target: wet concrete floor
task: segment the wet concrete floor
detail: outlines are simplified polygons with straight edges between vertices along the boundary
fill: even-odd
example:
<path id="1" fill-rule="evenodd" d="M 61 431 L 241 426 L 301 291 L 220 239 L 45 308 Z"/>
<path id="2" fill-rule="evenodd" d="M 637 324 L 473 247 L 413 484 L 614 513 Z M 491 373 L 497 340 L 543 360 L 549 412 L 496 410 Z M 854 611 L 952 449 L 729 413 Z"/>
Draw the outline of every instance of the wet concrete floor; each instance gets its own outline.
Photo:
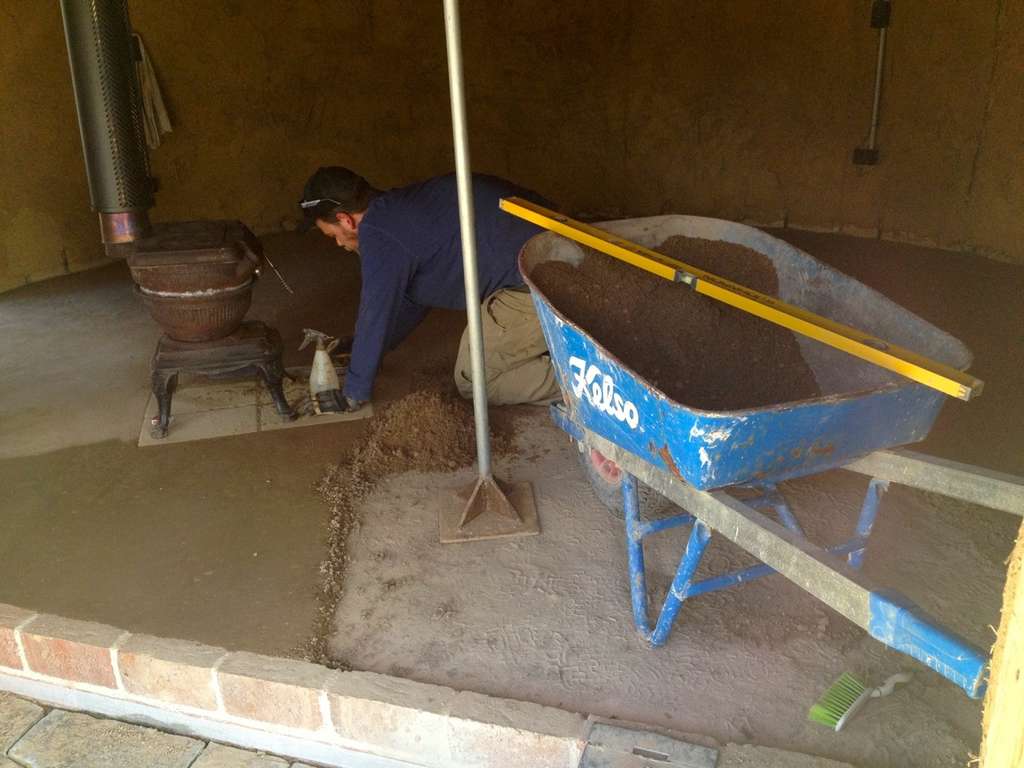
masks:
<path id="1" fill-rule="evenodd" d="M 109 623 L 130 630 L 273 654 L 287 654 L 305 643 L 313 624 L 328 512 L 312 488 L 327 466 L 344 454 L 365 428 L 360 421 L 146 448 L 135 447 L 149 386 L 148 365 L 159 331 L 134 293 L 126 267 L 120 263 L 0 295 L 0 486 L 0 601 L 44 612 Z M 269 271 L 257 287 L 250 316 L 278 327 L 284 338 L 287 364 L 309 364 L 309 353 L 296 351 L 305 326 L 333 333 L 351 333 L 358 299 L 358 261 L 315 234 L 268 237 L 264 245 L 297 294 L 288 295 Z M 434 313 L 399 352 L 389 356 L 379 380 L 378 403 L 403 395 L 410 387 L 410 373 L 448 364 L 464 322 L 459 313 Z"/>
<path id="2" fill-rule="evenodd" d="M 312 625 L 327 511 L 311 488 L 327 464 L 338 459 L 361 434 L 363 423 L 346 423 L 143 449 L 135 446 L 148 386 L 148 361 L 159 332 L 133 294 L 125 265 L 118 264 L 0 295 L 0 591 L 0 602 L 155 634 L 268 653 L 286 653 L 303 643 Z M 924 450 L 1014 473 L 1024 471 L 1019 432 L 1024 374 L 1021 318 L 1024 314 L 1024 269 L 962 255 L 828 235 L 788 232 L 784 235 L 815 255 L 838 266 L 963 339 L 976 354 L 975 373 L 988 382 L 985 393 L 976 403 L 948 403 Z M 351 332 L 358 295 L 357 261 L 314 234 L 269 236 L 266 247 L 297 293 L 288 296 L 269 272 L 262 278 L 249 316 L 279 327 L 285 339 L 288 365 L 304 362 L 306 353 L 296 353 L 303 326 L 338 333 Z M 401 396 L 413 386 L 415 372 L 437 373 L 450 363 L 464 321 L 460 313 L 435 312 L 400 349 L 387 357 L 379 382 L 377 403 Z"/>

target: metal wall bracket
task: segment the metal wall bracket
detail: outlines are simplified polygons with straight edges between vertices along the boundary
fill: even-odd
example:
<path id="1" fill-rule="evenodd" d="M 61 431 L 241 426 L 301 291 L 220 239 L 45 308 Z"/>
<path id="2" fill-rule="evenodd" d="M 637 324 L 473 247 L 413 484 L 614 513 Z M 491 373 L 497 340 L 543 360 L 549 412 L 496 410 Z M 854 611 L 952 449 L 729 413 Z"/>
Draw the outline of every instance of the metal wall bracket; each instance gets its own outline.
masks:
<path id="1" fill-rule="evenodd" d="M 879 150 L 876 148 L 858 147 L 853 150 L 852 160 L 855 165 L 877 165 L 879 161 Z"/>
<path id="2" fill-rule="evenodd" d="M 877 136 L 879 125 L 881 96 L 882 92 L 887 32 L 891 19 L 891 0 L 874 0 L 871 9 L 871 27 L 879 31 L 872 113 L 869 134 L 866 146 L 856 148 L 853 152 L 853 163 L 857 165 L 877 165 L 879 161 L 879 155 L 877 143 Z"/>

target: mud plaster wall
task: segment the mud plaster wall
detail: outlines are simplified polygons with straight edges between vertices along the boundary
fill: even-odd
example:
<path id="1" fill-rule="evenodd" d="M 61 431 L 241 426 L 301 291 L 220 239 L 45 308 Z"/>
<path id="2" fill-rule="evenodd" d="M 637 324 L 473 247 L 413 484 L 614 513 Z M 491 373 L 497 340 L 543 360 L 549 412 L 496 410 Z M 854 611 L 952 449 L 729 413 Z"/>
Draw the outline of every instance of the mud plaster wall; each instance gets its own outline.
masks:
<path id="1" fill-rule="evenodd" d="M 849 153 L 866 138 L 877 35 L 868 26 L 868 0 L 615 1 L 464 0 L 462 9 L 474 168 L 512 177 L 547 194 L 569 210 L 610 216 L 686 212 L 931 243 L 1024 262 L 1024 221 L 1018 213 L 1024 182 L 1024 5 L 1003 0 L 951 3 L 895 0 L 880 135 L 883 163 L 870 169 L 852 166 Z M 151 159 L 162 186 L 154 218 L 238 216 L 262 232 L 286 226 L 306 175 L 320 163 L 350 164 L 381 186 L 402 184 L 452 167 L 441 5 L 431 0 L 294 0 L 285 4 L 260 0 L 129 0 L 134 23 L 147 42 L 175 120 L 175 131 Z M 0 17 L 0 290 L 103 261 L 94 215 L 90 212 L 57 3 L 3 0 Z"/>

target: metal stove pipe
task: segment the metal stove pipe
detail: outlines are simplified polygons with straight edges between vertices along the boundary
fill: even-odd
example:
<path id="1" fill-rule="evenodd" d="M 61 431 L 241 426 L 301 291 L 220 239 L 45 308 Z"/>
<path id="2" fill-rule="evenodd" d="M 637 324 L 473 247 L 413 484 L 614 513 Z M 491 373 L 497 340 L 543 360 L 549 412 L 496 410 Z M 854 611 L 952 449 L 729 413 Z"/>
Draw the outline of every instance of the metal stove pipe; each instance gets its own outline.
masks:
<path id="1" fill-rule="evenodd" d="M 149 230 L 148 210 L 154 203 L 143 125 L 141 94 L 135 66 L 136 57 L 126 0 L 60 0 L 92 206 L 99 214 L 103 242 L 109 246 L 130 242 L 146 235 Z"/>

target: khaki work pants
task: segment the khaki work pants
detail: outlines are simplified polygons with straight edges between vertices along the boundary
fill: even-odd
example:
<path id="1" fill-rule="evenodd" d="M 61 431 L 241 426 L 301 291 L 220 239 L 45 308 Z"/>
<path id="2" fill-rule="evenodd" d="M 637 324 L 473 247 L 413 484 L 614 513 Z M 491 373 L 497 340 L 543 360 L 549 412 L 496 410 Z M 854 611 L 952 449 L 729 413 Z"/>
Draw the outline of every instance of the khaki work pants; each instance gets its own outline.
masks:
<path id="1" fill-rule="evenodd" d="M 485 360 L 486 384 L 488 401 L 495 405 L 531 403 L 546 404 L 559 398 L 559 388 L 534 305 L 528 290 L 502 289 L 486 298 L 481 307 L 481 320 Z M 454 374 L 456 385 L 461 395 L 466 398 L 472 398 L 472 379 L 468 328 L 461 338 Z"/>

